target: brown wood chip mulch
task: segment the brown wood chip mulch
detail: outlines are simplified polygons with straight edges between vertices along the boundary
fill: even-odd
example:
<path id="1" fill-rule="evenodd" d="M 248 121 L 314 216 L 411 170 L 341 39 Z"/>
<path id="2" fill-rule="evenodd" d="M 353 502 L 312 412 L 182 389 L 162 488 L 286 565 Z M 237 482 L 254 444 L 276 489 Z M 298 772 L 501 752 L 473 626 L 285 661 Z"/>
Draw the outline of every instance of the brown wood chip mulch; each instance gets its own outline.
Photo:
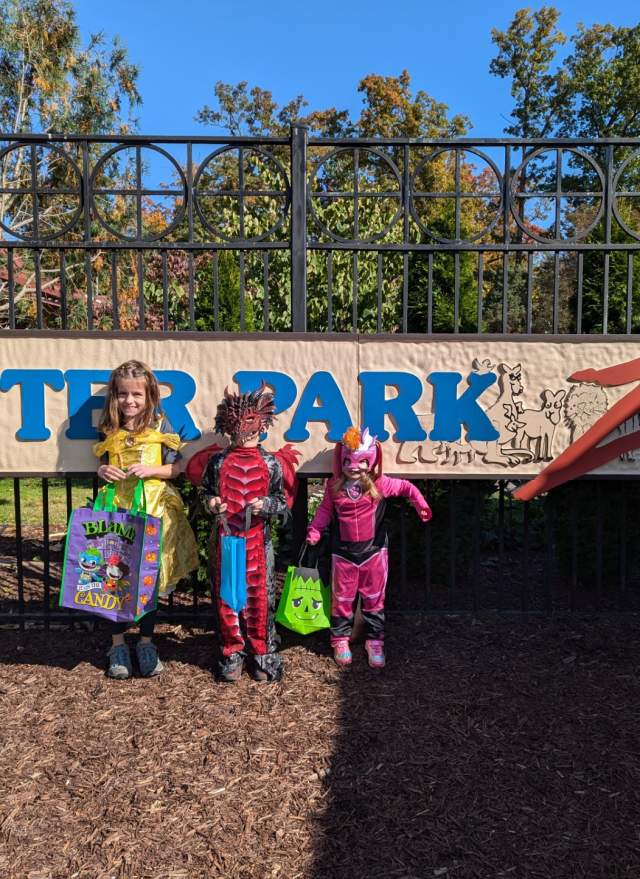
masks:
<path id="1" fill-rule="evenodd" d="M 168 670 L 160 679 L 114 682 L 104 678 L 105 633 L 0 630 L 0 876 L 4 879 L 201 879 L 213 877 L 236 879 L 481 879 L 530 877 L 543 879 L 638 879 L 640 870 L 640 621 L 629 616 L 554 620 L 434 617 L 409 622 L 399 616 L 390 620 L 387 670 L 370 672 L 358 645 L 353 668 L 342 672 L 333 665 L 322 637 L 285 644 L 286 678 L 278 685 L 256 684 L 246 677 L 237 685 L 215 685 L 210 673 L 211 635 L 163 626 L 157 639 Z"/>

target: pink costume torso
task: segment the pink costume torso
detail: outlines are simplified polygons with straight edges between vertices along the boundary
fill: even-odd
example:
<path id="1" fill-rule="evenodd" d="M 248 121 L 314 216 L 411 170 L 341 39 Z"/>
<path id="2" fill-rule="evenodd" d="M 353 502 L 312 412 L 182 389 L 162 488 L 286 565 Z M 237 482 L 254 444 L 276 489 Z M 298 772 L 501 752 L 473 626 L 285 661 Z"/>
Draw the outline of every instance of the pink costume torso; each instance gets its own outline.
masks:
<path id="1" fill-rule="evenodd" d="M 387 536 L 383 521 L 385 508 L 385 499 L 391 497 L 406 497 L 418 512 L 423 509 L 428 509 L 428 504 L 415 486 L 407 480 L 385 476 L 381 476 L 374 482 L 380 497 L 376 500 L 367 494 L 352 498 L 344 488 L 334 497 L 333 488 L 336 482 L 335 478 L 328 479 L 323 499 L 309 527 L 309 532 L 321 533 L 334 519 L 332 553 L 355 562 L 362 562 L 387 546 Z"/>

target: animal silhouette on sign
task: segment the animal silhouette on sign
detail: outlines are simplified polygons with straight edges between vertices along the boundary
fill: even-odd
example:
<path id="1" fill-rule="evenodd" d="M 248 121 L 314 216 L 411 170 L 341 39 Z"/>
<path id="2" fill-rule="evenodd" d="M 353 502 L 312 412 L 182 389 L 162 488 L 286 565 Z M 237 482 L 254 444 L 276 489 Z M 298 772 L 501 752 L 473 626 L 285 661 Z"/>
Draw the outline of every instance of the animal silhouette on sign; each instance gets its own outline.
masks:
<path id="1" fill-rule="evenodd" d="M 487 408 L 486 414 L 499 434 L 497 440 L 484 442 L 473 441 L 471 445 L 485 464 L 495 464 L 502 467 L 507 467 L 530 461 L 532 456 L 529 450 L 520 448 L 517 439 L 517 429 L 514 425 L 514 417 L 518 410 L 518 398 L 523 392 L 521 363 L 512 366 L 504 362 L 497 365 L 499 395 L 493 404 Z M 486 361 L 480 364 L 477 359 L 473 361 L 473 366 L 484 366 Z"/>
<path id="2" fill-rule="evenodd" d="M 533 461 L 548 461 L 552 460 L 551 449 L 556 428 L 562 416 L 562 402 L 566 394 L 564 390 L 554 391 L 546 389 L 539 394 L 542 401 L 541 409 L 524 409 L 522 403 L 516 403 L 518 423 L 522 425 L 517 436 L 516 443 L 519 448 L 525 448 L 525 444 L 533 453 Z"/>
<path id="3" fill-rule="evenodd" d="M 514 404 L 503 404 L 506 418 L 506 424 L 508 429 L 516 435 L 519 429 L 525 426 L 524 422 L 518 420 L 519 414 L 518 406 L 522 407 L 522 403 L 518 403 Z"/>
<path id="4" fill-rule="evenodd" d="M 513 496 L 520 500 L 527 501 L 546 491 L 601 467 L 616 457 L 640 447 L 640 425 L 635 429 L 633 420 L 627 425 L 640 411 L 640 387 L 636 386 L 607 410 L 538 474 L 536 478 L 516 489 Z M 601 369 L 588 368 L 574 372 L 568 378 L 572 381 L 607 387 L 616 387 L 640 380 L 640 357 L 636 359 Z M 625 424 L 623 435 L 615 436 L 614 432 Z"/>
<path id="5" fill-rule="evenodd" d="M 597 385 L 581 383 L 570 388 L 563 405 L 565 425 L 570 428 L 570 443 L 574 442 L 586 432 L 608 410 L 608 400 L 607 395 L 603 388 Z"/>

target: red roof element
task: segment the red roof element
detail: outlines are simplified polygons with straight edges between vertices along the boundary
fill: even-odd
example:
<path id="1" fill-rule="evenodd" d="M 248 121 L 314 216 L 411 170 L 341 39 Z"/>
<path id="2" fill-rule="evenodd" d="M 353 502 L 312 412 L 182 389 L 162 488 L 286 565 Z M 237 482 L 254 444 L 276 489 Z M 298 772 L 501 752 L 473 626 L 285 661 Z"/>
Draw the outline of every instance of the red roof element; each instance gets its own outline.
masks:
<path id="1" fill-rule="evenodd" d="M 640 385 L 629 392 L 533 479 L 516 490 L 512 495 L 517 499 L 527 501 L 546 491 L 591 471 L 624 453 L 640 447 L 640 429 L 608 442 L 602 446 L 597 446 L 620 425 L 640 411 Z M 589 369 L 579 371 L 569 376 L 572 381 L 586 382 L 607 386 L 618 386 L 640 380 L 640 358 L 600 370 Z"/>

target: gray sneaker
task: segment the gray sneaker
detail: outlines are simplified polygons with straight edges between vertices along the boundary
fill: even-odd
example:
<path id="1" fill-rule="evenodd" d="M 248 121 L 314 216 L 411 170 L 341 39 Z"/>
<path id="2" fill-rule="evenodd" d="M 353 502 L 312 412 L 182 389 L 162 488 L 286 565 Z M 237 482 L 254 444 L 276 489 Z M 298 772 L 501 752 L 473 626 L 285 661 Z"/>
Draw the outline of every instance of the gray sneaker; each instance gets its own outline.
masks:
<path id="1" fill-rule="evenodd" d="M 140 674 L 144 677 L 149 677 L 159 675 L 164 671 L 164 667 L 159 659 L 157 647 L 151 642 L 143 642 L 139 641 L 136 646 L 136 653 Z"/>
<path id="2" fill-rule="evenodd" d="M 107 675 L 112 678 L 122 680 L 132 677 L 132 663 L 129 649 L 126 644 L 112 646 L 108 653 L 109 665 Z"/>

